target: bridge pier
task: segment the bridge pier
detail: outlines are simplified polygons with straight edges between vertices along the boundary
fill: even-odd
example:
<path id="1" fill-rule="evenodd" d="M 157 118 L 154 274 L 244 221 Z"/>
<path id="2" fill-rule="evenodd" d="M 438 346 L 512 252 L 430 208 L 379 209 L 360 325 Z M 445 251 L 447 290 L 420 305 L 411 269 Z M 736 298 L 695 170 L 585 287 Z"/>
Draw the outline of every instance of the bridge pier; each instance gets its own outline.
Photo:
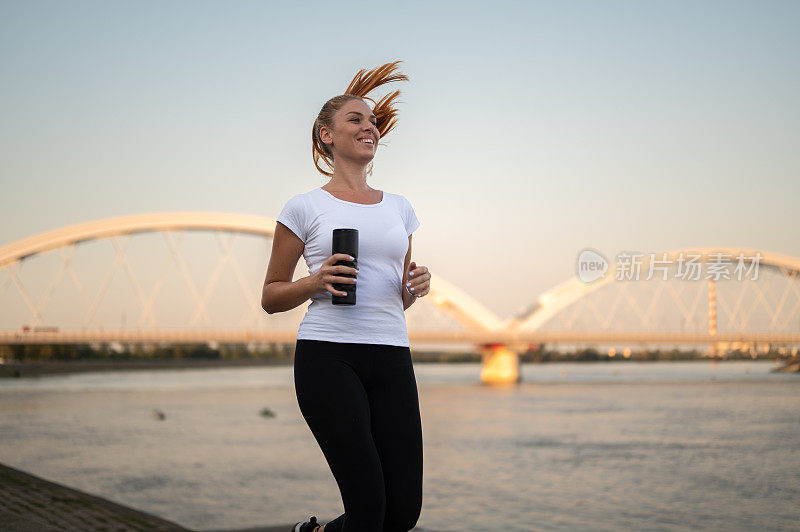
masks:
<path id="1" fill-rule="evenodd" d="M 518 354 L 502 344 L 488 344 L 479 347 L 482 357 L 482 364 L 480 376 L 481 382 L 485 384 L 505 384 L 521 382 L 521 377 Z"/>

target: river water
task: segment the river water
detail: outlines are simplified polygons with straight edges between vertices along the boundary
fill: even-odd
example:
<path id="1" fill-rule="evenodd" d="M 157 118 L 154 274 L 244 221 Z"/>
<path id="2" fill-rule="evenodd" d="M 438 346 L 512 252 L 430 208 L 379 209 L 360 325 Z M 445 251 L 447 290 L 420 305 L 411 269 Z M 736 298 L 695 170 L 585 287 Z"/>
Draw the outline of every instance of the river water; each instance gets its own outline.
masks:
<path id="1" fill-rule="evenodd" d="M 480 385 L 478 364 L 416 364 L 423 428 L 424 458 L 424 496 L 418 529 L 441 531 L 630 530 L 800 530 L 800 375 L 769 373 L 775 362 L 625 362 L 522 365 L 523 383 L 505 388 Z M 272 367 L 99 372 L 0 381 L 0 462 L 174 521 L 194 530 L 216 530 L 291 523 L 314 515 L 324 522 L 343 512 L 338 487 L 296 404 L 291 366 Z M 156 408 L 166 415 L 162 421 L 152 414 Z M 260 415 L 263 408 L 272 410 L 274 418 Z"/>

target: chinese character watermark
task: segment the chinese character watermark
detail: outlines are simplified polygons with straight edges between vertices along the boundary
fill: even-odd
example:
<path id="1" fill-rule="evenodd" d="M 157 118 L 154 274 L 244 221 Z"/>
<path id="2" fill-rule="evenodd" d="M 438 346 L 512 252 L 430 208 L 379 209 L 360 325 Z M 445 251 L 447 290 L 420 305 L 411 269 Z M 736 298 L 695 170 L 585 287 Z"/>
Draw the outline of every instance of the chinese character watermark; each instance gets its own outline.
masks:
<path id="1" fill-rule="evenodd" d="M 680 251 L 677 255 L 666 253 L 644 253 L 622 252 L 617 255 L 614 270 L 614 280 L 650 280 L 655 278 L 665 281 L 671 278 L 682 280 L 758 280 L 759 266 L 763 257 L 759 251 L 749 256 L 740 251 L 735 258 L 730 253 L 718 252 L 703 254 Z M 594 249 L 586 248 L 579 253 L 576 267 L 578 278 L 586 284 L 605 277 L 610 265 L 603 255 Z M 674 265 L 674 273 L 669 273 Z"/>

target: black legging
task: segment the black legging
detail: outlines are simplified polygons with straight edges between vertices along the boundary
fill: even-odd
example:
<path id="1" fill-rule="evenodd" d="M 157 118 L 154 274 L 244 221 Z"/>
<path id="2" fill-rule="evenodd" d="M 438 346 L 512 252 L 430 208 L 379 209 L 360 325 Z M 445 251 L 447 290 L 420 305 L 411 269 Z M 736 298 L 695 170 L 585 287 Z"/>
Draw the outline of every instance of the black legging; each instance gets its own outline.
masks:
<path id="1" fill-rule="evenodd" d="M 409 348 L 390 345 L 333 342 L 297 339 L 294 360 L 295 390 L 301 412 L 319 445 L 338 484 L 345 512 L 325 525 L 325 532 L 403 532 L 411 530 L 417 522 L 422 507 L 422 434 L 417 387 Z"/>

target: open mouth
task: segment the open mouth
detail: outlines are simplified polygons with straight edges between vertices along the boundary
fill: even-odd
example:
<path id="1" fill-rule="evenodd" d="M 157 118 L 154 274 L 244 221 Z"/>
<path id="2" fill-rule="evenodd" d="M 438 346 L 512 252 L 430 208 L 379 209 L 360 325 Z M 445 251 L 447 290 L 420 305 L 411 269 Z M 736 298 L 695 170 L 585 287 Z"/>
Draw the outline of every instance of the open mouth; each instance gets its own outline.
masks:
<path id="1" fill-rule="evenodd" d="M 361 138 L 363 139 L 358 139 L 359 142 L 370 145 L 370 146 L 374 146 L 374 142 L 373 139 L 369 138 Z"/>

